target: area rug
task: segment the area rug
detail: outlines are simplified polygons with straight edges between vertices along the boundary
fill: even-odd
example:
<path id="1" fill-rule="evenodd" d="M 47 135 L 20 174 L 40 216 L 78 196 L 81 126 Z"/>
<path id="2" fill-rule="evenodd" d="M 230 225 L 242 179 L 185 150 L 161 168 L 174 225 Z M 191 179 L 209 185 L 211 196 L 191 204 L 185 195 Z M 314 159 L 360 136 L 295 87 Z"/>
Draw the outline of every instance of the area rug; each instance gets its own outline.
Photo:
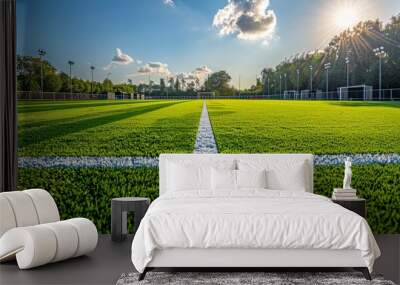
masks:
<path id="1" fill-rule="evenodd" d="M 148 272 L 144 280 L 138 282 L 138 273 L 133 273 L 123 274 L 115 285 L 138 285 L 155 284 L 160 285 L 169 284 L 173 285 L 196 284 L 231 285 L 263 284 L 270 285 L 296 285 L 300 284 L 335 285 L 357 285 L 361 284 L 376 285 L 396 285 L 392 281 L 384 280 L 382 276 L 378 275 L 373 275 L 373 281 L 366 280 L 361 273 L 355 272 L 321 272 L 317 273 L 307 272 L 252 272 L 217 272 L 213 273 L 203 272 Z"/>

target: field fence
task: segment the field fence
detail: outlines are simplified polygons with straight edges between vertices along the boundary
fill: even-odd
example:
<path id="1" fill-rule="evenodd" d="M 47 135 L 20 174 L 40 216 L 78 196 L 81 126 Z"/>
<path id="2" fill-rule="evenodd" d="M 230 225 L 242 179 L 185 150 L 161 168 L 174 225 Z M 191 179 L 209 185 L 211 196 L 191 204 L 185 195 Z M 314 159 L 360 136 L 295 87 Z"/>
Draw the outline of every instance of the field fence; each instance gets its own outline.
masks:
<path id="1" fill-rule="evenodd" d="M 59 92 L 42 92 L 22 91 L 18 91 L 17 94 L 17 99 L 20 100 L 76 100 L 100 100 L 107 99 L 107 94 L 95 94 L 81 93 Z"/>
<path id="2" fill-rule="evenodd" d="M 45 92 L 17 91 L 17 100 L 44 100 L 48 101 L 67 100 L 141 100 L 159 100 L 163 99 L 172 100 L 185 100 L 208 99 L 243 99 L 266 100 L 270 99 L 274 100 L 326 100 L 349 101 L 400 101 L 400 88 L 395 89 L 371 90 L 367 92 L 363 90 L 358 90 L 352 91 L 348 90 L 344 92 L 338 91 L 332 91 L 328 92 L 303 90 L 298 92 L 298 91 L 289 90 L 276 94 L 270 94 L 238 93 L 234 95 L 226 96 L 214 95 L 184 95 L 138 94 L 117 94 L 111 97 L 107 94 L 69 93 L 71 92 Z"/>

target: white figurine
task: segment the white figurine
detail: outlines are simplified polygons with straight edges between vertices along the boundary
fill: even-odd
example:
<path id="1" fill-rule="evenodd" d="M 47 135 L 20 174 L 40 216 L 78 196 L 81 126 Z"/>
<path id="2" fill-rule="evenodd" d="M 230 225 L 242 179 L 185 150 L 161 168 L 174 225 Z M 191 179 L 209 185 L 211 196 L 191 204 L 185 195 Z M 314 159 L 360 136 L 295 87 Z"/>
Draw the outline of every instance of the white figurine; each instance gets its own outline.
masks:
<path id="1" fill-rule="evenodd" d="M 352 164 L 350 157 L 347 157 L 345 163 L 345 173 L 343 183 L 343 189 L 351 189 L 352 172 L 351 168 Z"/>

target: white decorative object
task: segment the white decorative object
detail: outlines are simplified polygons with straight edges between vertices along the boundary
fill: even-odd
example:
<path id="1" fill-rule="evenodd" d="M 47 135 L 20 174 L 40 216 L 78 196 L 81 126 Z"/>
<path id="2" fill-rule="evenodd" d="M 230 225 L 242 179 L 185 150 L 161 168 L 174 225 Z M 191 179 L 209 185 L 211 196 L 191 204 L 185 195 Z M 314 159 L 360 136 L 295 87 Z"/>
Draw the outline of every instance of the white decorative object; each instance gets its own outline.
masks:
<path id="1" fill-rule="evenodd" d="M 29 189 L 31 190 L 7 192 L 0 193 L 0 262 L 10 260 L 16 259 L 20 269 L 26 269 L 83 255 L 93 251 L 96 247 L 98 239 L 98 235 L 96 227 L 90 220 L 83 218 L 78 218 L 60 221 L 59 213 L 53 197 L 46 191 L 41 189 Z"/>
<path id="2" fill-rule="evenodd" d="M 334 188 L 333 194 L 332 195 L 332 199 L 337 200 L 353 200 L 357 198 L 357 190 L 355 189 L 350 189 Z"/>
<path id="3" fill-rule="evenodd" d="M 345 173 L 343 183 L 343 189 L 352 189 L 351 186 L 352 172 L 352 168 L 351 170 L 352 163 L 350 157 L 347 157 L 345 163 Z"/>

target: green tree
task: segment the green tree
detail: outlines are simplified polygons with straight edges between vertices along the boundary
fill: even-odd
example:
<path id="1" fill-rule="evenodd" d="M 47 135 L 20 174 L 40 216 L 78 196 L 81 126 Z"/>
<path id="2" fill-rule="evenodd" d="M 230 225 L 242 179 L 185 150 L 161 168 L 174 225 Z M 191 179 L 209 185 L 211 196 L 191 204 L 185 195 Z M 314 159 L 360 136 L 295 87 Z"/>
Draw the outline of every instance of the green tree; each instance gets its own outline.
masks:
<path id="1" fill-rule="evenodd" d="M 61 81 L 61 87 L 60 91 L 63 92 L 70 92 L 70 82 L 69 75 L 63 72 L 61 72 L 59 76 Z"/>
<path id="2" fill-rule="evenodd" d="M 180 83 L 179 78 L 176 78 L 175 82 L 175 86 L 173 87 L 175 87 L 175 91 L 178 91 L 176 92 L 180 91 Z"/>
<path id="3" fill-rule="evenodd" d="M 102 89 L 104 90 L 101 90 L 105 93 L 108 92 L 112 92 L 113 90 L 113 84 L 111 80 L 107 78 L 103 80 Z"/>
<path id="4" fill-rule="evenodd" d="M 160 78 L 160 89 L 161 93 L 164 93 L 165 91 L 166 86 L 164 78 Z"/>
<path id="5" fill-rule="evenodd" d="M 204 84 L 206 90 L 209 91 L 216 92 L 217 95 L 225 96 L 230 95 L 232 95 L 233 91 L 233 90 L 229 85 L 230 79 L 231 81 L 231 76 L 225 71 L 220 71 L 212 74 L 207 78 Z"/>
<path id="6" fill-rule="evenodd" d="M 170 77 L 168 81 L 169 82 L 169 86 L 171 90 L 173 89 L 175 85 L 174 86 L 175 82 L 174 84 L 174 78 L 172 77 Z"/>
<path id="7" fill-rule="evenodd" d="M 44 91 L 47 92 L 58 92 L 61 90 L 63 82 L 62 81 L 61 77 L 57 74 L 51 74 L 51 73 L 44 76 Z"/>

